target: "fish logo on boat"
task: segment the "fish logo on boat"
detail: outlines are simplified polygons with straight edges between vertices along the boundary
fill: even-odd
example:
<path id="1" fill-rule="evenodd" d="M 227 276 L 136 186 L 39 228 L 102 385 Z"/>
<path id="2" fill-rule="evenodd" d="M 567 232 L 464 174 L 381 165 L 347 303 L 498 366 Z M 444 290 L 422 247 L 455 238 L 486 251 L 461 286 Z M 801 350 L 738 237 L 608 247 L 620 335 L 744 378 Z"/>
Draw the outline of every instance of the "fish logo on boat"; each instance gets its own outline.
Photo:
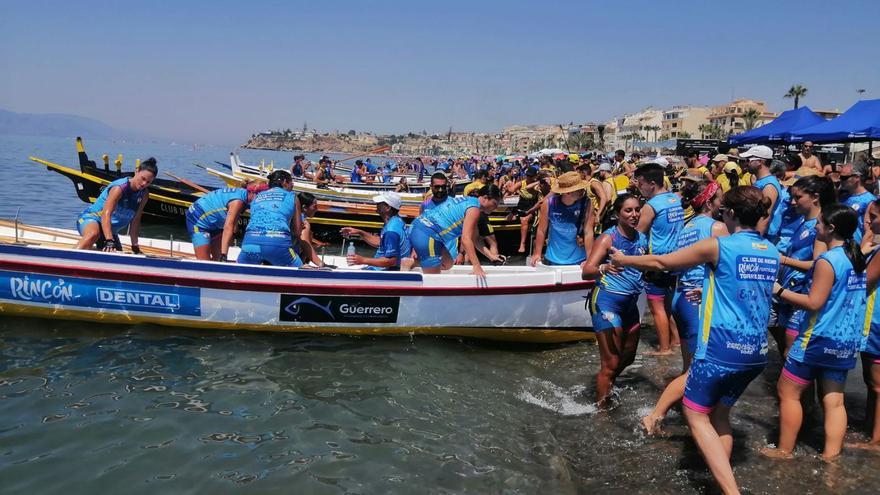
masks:
<path id="1" fill-rule="evenodd" d="M 323 306 L 312 299 L 307 297 L 301 297 L 288 304 L 285 308 L 286 312 L 295 317 L 299 315 L 301 310 L 301 304 L 309 305 L 318 308 L 328 315 L 331 319 L 335 319 L 331 309 L 332 301 Z"/>

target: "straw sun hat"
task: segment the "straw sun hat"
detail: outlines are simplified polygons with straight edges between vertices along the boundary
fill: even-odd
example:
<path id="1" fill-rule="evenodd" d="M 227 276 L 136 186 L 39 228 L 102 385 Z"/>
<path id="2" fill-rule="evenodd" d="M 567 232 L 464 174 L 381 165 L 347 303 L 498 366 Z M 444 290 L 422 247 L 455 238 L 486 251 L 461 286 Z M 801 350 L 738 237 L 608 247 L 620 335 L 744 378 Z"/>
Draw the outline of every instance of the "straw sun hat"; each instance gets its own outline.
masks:
<path id="1" fill-rule="evenodd" d="M 579 172 L 567 172 L 560 175 L 553 183 L 551 190 L 553 193 L 560 194 L 571 192 L 587 188 L 589 184 L 587 181 L 583 180 Z"/>

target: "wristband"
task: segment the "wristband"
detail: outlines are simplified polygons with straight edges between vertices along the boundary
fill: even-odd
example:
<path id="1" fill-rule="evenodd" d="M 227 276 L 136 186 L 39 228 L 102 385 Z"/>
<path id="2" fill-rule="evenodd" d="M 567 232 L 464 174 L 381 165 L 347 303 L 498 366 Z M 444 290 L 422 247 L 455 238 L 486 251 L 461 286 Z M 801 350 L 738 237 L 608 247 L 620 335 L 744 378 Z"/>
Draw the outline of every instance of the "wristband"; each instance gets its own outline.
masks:
<path id="1" fill-rule="evenodd" d="M 777 297 L 781 297 L 782 292 L 783 292 L 787 289 L 784 287 L 785 286 L 781 287 L 780 288 L 775 294 Z"/>

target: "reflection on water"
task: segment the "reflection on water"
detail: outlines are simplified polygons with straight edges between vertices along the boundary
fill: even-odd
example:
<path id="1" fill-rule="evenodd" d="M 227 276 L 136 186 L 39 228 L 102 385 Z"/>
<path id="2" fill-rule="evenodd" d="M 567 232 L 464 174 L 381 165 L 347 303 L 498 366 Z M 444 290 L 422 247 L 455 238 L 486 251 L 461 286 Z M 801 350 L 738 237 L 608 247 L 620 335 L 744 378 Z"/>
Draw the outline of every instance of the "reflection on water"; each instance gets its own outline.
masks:
<path id="1" fill-rule="evenodd" d="M 638 429 L 638 418 L 649 409 L 665 382 L 679 372 L 680 360 L 639 357 L 632 369 L 620 377 L 612 410 L 596 410 L 592 378 L 598 367 L 597 351 L 591 343 L 539 348 L 428 338 L 349 338 L 201 332 L 148 326 L 93 325 L 4 317 L 0 321 L 0 477 L 6 493 L 96 492 L 155 493 L 156 489 L 198 493 L 235 489 L 261 493 L 294 488 L 301 493 L 523 492 L 632 492 L 699 493 L 711 488 L 711 480 L 678 412 L 671 412 L 663 439 L 646 439 Z M 880 487 L 877 453 L 847 450 L 839 464 L 830 467 L 814 457 L 821 444 L 821 422 L 810 421 L 795 462 L 772 462 L 759 457 L 756 450 L 776 436 L 776 405 L 771 395 L 780 364 L 776 362 L 751 386 L 733 412 L 736 443 L 733 462 L 741 484 L 751 493 L 867 493 Z M 849 381 L 847 403 L 853 428 L 861 427 L 864 387 L 854 372 Z"/>

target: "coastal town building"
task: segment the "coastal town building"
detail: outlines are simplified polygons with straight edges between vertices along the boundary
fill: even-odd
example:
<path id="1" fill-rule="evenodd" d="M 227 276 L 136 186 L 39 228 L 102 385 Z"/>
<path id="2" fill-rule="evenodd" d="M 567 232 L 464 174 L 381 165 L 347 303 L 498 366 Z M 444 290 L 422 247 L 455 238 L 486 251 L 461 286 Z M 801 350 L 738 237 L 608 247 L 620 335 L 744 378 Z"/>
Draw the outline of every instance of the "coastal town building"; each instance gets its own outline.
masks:
<path id="1" fill-rule="evenodd" d="M 694 106 L 687 105 L 685 106 L 675 106 L 670 109 L 663 111 L 662 127 L 660 140 L 683 138 L 696 138 L 700 137 L 700 126 L 705 125 L 712 110 L 712 107 Z"/>
<path id="2" fill-rule="evenodd" d="M 777 117 L 777 114 L 769 111 L 764 102 L 748 99 L 737 99 L 727 104 L 719 106 L 713 108 L 708 117 L 710 125 L 720 127 L 723 136 L 741 133 L 750 128 L 747 121 L 747 117 L 751 114 L 751 109 L 756 112 L 754 122 L 751 123 L 751 128 L 759 127 L 771 121 Z"/>

